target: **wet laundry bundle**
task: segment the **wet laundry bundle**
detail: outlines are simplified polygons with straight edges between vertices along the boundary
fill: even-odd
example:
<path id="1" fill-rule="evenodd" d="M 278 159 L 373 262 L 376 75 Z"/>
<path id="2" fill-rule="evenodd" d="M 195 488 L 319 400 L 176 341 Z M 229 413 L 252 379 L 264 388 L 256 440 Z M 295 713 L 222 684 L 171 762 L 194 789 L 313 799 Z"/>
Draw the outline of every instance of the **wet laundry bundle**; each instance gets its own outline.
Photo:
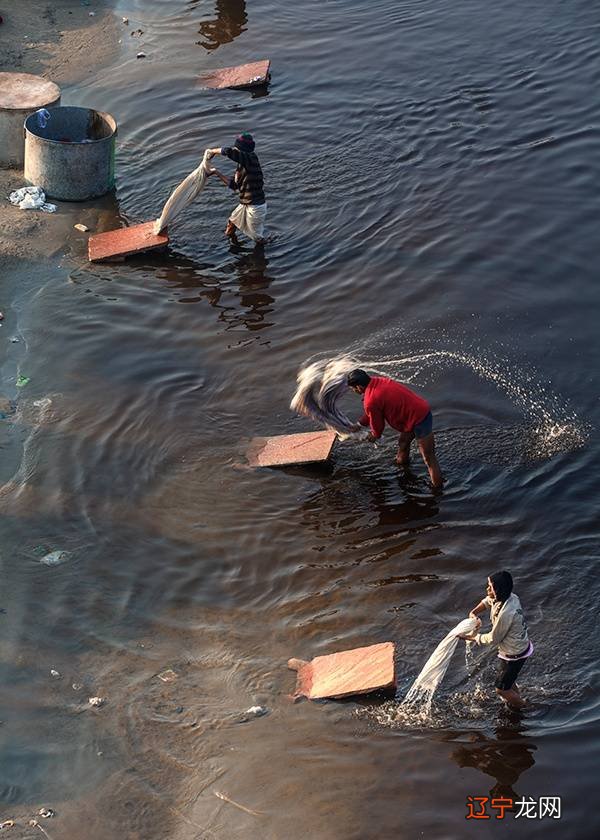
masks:
<path id="1" fill-rule="evenodd" d="M 473 634 L 477 626 L 476 618 L 469 617 L 458 623 L 441 641 L 430 656 L 403 700 L 403 706 L 414 706 L 418 705 L 429 711 L 431 707 L 431 702 L 434 694 L 445 675 L 459 640 L 460 636 Z"/>
<path id="2" fill-rule="evenodd" d="M 193 202 L 204 188 L 209 174 L 209 159 L 207 150 L 204 154 L 200 165 L 187 176 L 174 190 L 165 204 L 159 217 L 154 224 L 154 233 L 158 235 L 185 209 Z"/>
<path id="3" fill-rule="evenodd" d="M 345 437 L 351 436 L 362 437 L 366 432 L 356 430 L 356 424 L 340 409 L 339 401 L 348 390 L 347 377 L 350 371 L 360 366 L 357 361 L 348 356 L 341 356 L 331 359 L 326 359 L 309 364 L 300 370 L 297 377 L 297 389 L 289 407 L 297 413 L 310 418 Z"/>

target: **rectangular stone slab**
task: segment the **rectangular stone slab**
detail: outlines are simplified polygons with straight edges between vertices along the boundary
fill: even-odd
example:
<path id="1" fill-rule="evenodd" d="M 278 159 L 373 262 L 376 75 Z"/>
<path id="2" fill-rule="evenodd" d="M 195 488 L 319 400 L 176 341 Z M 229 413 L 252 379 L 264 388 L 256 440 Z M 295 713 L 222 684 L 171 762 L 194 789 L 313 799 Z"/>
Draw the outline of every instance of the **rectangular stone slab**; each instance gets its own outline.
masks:
<path id="1" fill-rule="evenodd" d="M 206 87 L 216 89 L 244 89 L 266 85 L 270 79 L 270 60 L 262 60 L 257 62 L 231 67 L 223 68 L 207 72 L 200 77 L 200 83 Z"/>
<path id="2" fill-rule="evenodd" d="M 153 231 L 154 221 L 89 236 L 88 243 L 88 256 L 90 262 L 121 259 L 127 256 L 164 247 L 169 243 L 169 238 L 166 232 L 156 235 Z"/>
<path id="3" fill-rule="evenodd" d="M 394 688 L 396 683 L 394 655 L 396 646 L 391 641 L 317 657 L 310 662 L 294 659 L 288 660 L 288 668 L 297 671 L 297 682 L 294 697 L 304 696 L 310 699 L 337 698 L 368 693 L 377 690 Z"/>
<path id="4" fill-rule="evenodd" d="M 323 462 L 327 461 L 330 455 L 337 436 L 335 431 L 321 431 L 252 439 L 247 452 L 247 458 L 250 466 L 267 467 L 307 464 Z"/>

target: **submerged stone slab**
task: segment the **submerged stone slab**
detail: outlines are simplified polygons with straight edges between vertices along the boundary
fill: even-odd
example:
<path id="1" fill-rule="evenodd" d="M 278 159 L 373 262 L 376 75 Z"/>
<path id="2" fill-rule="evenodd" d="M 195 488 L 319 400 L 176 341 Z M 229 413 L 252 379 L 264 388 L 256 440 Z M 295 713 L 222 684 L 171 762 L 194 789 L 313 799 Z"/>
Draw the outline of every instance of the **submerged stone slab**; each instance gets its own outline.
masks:
<path id="1" fill-rule="evenodd" d="M 288 668 L 297 671 L 297 681 L 294 697 L 304 696 L 310 699 L 337 698 L 368 693 L 380 689 L 394 688 L 396 684 L 394 656 L 395 646 L 391 641 L 317 657 L 309 662 L 297 659 L 289 659 Z"/>
<path id="2" fill-rule="evenodd" d="M 322 431 L 253 439 L 247 452 L 247 458 L 250 466 L 267 467 L 318 463 L 327 461 L 330 455 L 337 436 L 334 431 Z"/>
<path id="3" fill-rule="evenodd" d="M 165 247 L 169 242 L 169 238 L 166 232 L 156 235 L 153 229 L 155 221 L 153 221 L 90 236 L 88 243 L 88 255 L 90 263 L 105 260 L 119 260 L 131 255 Z"/>
<path id="4" fill-rule="evenodd" d="M 238 66 L 217 69 L 208 72 L 200 77 L 200 81 L 203 86 L 215 89 L 245 89 L 268 84 L 270 77 L 270 60 L 262 60 L 255 62 Z"/>

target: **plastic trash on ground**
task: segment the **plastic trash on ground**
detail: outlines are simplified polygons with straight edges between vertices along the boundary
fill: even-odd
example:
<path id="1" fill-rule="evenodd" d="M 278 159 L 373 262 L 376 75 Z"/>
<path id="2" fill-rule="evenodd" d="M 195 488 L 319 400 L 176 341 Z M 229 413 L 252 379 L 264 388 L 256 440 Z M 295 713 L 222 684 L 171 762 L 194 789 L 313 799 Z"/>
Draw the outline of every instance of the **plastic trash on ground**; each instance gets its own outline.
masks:
<path id="1" fill-rule="evenodd" d="M 9 201 L 23 210 L 32 209 L 38 209 L 44 212 L 52 213 L 56 212 L 57 208 L 55 204 L 47 203 L 44 191 L 38 186 L 24 187 L 12 192 L 9 196 Z"/>

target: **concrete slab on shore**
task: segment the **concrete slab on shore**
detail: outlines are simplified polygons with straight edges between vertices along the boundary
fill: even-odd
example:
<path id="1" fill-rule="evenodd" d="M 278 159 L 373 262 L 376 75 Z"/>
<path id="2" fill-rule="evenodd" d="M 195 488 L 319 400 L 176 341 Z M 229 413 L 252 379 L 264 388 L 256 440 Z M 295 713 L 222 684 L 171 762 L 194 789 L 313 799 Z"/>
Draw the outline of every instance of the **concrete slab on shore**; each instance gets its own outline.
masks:
<path id="1" fill-rule="evenodd" d="M 88 243 L 88 256 L 90 262 L 105 261 L 118 261 L 128 256 L 164 247 L 169 243 L 169 238 L 166 232 L 156 235 L 153 229 L 155 221 L 135 225 L 90 236 Z"/>
<path id="2" fill-rule="evenodd" d="M 257 437 L 252 440 L 247 452 L 247 458 L 250 465 L 260 467 L 270 467 L 322 463 L 328 460 L 337 436 L 335 431 L 328 431 L 312 432 L 263 438 Z"/>

